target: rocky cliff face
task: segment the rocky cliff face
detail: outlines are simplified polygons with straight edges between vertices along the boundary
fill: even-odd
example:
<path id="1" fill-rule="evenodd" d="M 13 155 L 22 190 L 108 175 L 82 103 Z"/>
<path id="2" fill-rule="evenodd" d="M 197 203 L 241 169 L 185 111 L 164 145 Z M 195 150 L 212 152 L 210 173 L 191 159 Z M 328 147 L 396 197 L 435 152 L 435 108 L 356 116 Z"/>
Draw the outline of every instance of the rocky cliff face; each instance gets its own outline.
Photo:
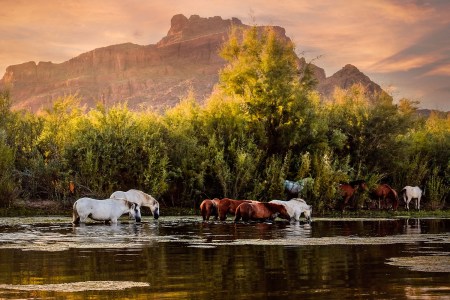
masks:
<path id="1" fill-rule="evenodd" d="M 227 37 L 231 25 L 244 26 L 239 19 L 224 20 L 220 17 L 204 18 L 194 15 L 189 18 L 182 15 L 175 15 L 171 21 L 171 26 L 166 37 L 156 44 L 144 46 L 128 43 L 96 49 L 62 63 L 57 64 L 50 62 L 29 62 L 17 65 L 9 66 L 0 82 L 0 89 L 10 89 L 14 108 L 35 111 L 44 108 L 50 107 L 55 99 L 64 95 L 77 93 L 88 106 L 93 106 L 98 100 L 109 106 L 121 102 L 128 102 L 129 107 L 136 109 L 151 108 L 159 109 L 173 106 L 191 90 L 195 93 L 197 100 L 202 101 L 209 96 L 218 80 L 218 72 L 226 63 L 218 54 L 218 50 Z M 347 65 L 342 70 L 327 79 L 324 70 L 314 65 L 314 72 L 319 81 L 318 90 L 325 95 L 329 95 L 336 85 L 345 88 L 356 82 L 369 86 L 370 91 L 381 91 L 381 88 L 351 65 Z M 287 38 L 283 28 L 274 26 L 279 35 Z"/>

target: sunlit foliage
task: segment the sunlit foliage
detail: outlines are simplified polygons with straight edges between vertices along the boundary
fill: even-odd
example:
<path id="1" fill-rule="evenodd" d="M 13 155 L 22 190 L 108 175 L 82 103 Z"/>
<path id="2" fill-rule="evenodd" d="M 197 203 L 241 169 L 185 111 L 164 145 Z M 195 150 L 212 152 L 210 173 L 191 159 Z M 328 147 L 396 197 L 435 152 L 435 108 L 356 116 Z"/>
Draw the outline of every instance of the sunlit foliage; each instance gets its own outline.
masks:
<path id="1" fill-rule="evenodd" d="M 308 177 L 312 179 L 303 195 L 317 213 L 334 209 L 340 199 L 339 182 L 366 178 L 371 188 L 383 180 L 399 191 L 406 185 L 418 185 L 426 190 L 425 207 L 441 208 L 447 205 L 450 171 L 450 116 L 435 113 L 423 118 L 417 112 L 417 103 L 403 98 L 397 105 L 385 94 L 369 98 L 363 86 L 355 85 L 347 90 L 337 89 L 332 98 L 325 102 L 314 89 L 315 81 L 307 67 L 301 70 L 291 41 L 278 37 L 274 30 L 261 31 L 254 27 L 248 30 L 233 29 L 230 40 L 224 44 L 221 53 L 228 63 L 220 73 L 220 79 L 214 93 L 201 106 L 192 91 L 174 107 L 160 113 L 149 111 L 133 111 L 125 104 L 108 107 L 101 105 L 89 110 L 81 105 L 77 95 L 58 98 L 52 108 L 38 115 L 11 109 L 11 98 L 7 92 L 0 92 L 0 178 L 1 206 L 8 206 L 17 198 L 39 198 L 70 202 L 80 196 L 107 197 L 115 190 L 140 189 L 157 197 L 163 205 L 197 208 L 203 198 L 226 197 L 267 201 L 284 198 L 283 179 L 296 180 Z M 68 189 L 71 182 L 76 190 Z M 358 207 L 364 204 L 360 197 Z"/>

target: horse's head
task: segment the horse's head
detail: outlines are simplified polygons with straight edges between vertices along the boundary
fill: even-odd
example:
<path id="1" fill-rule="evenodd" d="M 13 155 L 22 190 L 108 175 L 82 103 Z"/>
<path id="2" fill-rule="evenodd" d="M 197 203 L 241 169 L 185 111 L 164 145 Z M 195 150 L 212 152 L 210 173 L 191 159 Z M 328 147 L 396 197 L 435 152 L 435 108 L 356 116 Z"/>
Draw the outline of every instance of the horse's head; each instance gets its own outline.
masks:
<path id="1" fill-rule="evenodd" d="M 141 222 L 141 217 L 140 206 L 137 204 L 135 204 L 135 206 L 133 210 L 134 210 L 135 214 L 135 221 L 137 222 Z"/>
<path id="2" fill-rule="evenodd" d="M 141 222 L 141 214 L 139 205 L 131 202 L 129 202 L 129 217 L 133 219 L 135 219 L 136 222 Z"/>
<path id="3" fill-rule="evenodd" d="M 150 208 L 151 211 L 154 218 L 154 219 L 158 219 L 159 217 L 159 203 L 155 198 L 150 195 L 143 193 L 145 197 L 145 198 L 144 202 L 146 206 Z"/>
<path id="4" fill-rule="evenodd" d="M 150 208 L 153 215 L 154 219 L 158 219 L 159 217 L 159 202 L 155 200 L 154 201 L 154 202 L 152 206 Z"/>
<path id="5" fill-rule="evenodd" d="M 275 212 L 276 216 L 274 217 L 279 217 L 290 221 L 291 217 L 288 212 L 285 206 L 280 204 L 270 203 L 270 204 L 273 208 L 272 207 L 272 211 L 274 207 L 275 208 Z"/>
<path id="6" fill-rule="evenodd" d="M 304 215 L 306 219 L 307 222 L 310 223 L 312 222 L 312 205 L 309 205 L 304 211 Z"/>

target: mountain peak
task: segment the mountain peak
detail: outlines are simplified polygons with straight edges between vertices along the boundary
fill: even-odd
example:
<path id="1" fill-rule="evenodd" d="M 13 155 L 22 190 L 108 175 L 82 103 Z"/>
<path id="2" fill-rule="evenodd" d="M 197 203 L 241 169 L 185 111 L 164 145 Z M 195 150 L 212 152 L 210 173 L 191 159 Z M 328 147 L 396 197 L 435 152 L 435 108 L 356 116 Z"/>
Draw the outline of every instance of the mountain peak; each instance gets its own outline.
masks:
<path id="1" fill-rule="evenodd" d="M 382 88 L 376 83 L 371 80 L 368 76 L 361 72 L 358 68 L 350 64 L 346 64 L 343 68 L 321 82 L 318 87 L 319 91 L 324 95 L 332 95 L 333 92 L 336 86 L 344 89 L 348 89 L 354 84 L 358 83 L 363 85 L 366 89 L 367 95 L 374 95 L 382 93 Z"/>
<path id="2" fill-rule="evenodd" d="M 225 20 L 218 16 L 207 18 L 203 18 L 198 15 L 192 15 L 188 18 L 182 14 L 177 14 L 172 17 L 171 22 L 171 26 L 166 37 L 165 37 L 156 45 L 161 46 L 166 46 L 170 44 L 179 42 L 206 35 L 222 33 L 227 33 L 231 25 L 242 25 L 242 22 L 236 18 Z"/>
<path id="3" fill-rule="evenodd" d="M 196 99 L 201 103 L 210 96 L 218 79 L 219 70 L 225 66 L 226 61 L 218 55 L 218 51 L 228 36 L 232 25 L 244 28 L 249 28 L 237 18 L 223 19 L 219 16 L 204 18 L 194 14 L 188 18 L 181 13 L 171 17 L 171 25 L 167 35 L 158 43 L 145 46 L 127 43 L 99 48 L 89 51 L 62 63 L 40 62 L 29 62 L 8 67 L 4 76 L 0 81 L 0 89 L 10 89 L 14 109 L 26 108 L 35 111 L 50 107 L 55 99 L 63 95 L 78 94 L 82 100 L 82 104 L 86 104 L 91 108 L 98 100 L 107 106 L 126 101 L 130 108 L 137 109 L 151 108 L 162 109 L 176 105 L 190 90 L 194 91 Z M 330 96 L 336 86 L 347 89 L 354 83 L 360 83 L 367 87 L 370 92 L 382 89 L 352 65 L 347 65 L 331 76 L 327 78 L 323 69 L 315 65 L 309 64 L 318 81 L 317 89 L 325 97 Z M 278 26 L 257 26 L 258 30 L 273 29 L 280 38 L 289 39 L 285 34 L 285 29 Z M 299 59 L 300 67 L 306 65 L 305 59 Z"/>

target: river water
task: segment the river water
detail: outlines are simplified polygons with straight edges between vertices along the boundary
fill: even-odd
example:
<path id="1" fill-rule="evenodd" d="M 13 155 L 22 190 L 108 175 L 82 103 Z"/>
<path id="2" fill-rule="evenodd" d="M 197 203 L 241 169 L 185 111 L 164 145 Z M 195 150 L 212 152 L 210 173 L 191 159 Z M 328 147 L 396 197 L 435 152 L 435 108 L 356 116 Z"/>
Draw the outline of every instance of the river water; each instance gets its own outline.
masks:
<path id="1" fill-rule="evenodd" d="M 314 219 L 312 225 L 303 222 L 289 223 L 280 221 L 265 223 L 202 222 L 200 217 L 162 217 L 157 221 L 147 216 L 140 225 L 123 218 L 117 226 L 94 223 L 73 227 L 71 219 L 64 217 L 17 218 L 0 218 L 0 299 L 323 299 L 450 299 L 450 219 Z"/>

